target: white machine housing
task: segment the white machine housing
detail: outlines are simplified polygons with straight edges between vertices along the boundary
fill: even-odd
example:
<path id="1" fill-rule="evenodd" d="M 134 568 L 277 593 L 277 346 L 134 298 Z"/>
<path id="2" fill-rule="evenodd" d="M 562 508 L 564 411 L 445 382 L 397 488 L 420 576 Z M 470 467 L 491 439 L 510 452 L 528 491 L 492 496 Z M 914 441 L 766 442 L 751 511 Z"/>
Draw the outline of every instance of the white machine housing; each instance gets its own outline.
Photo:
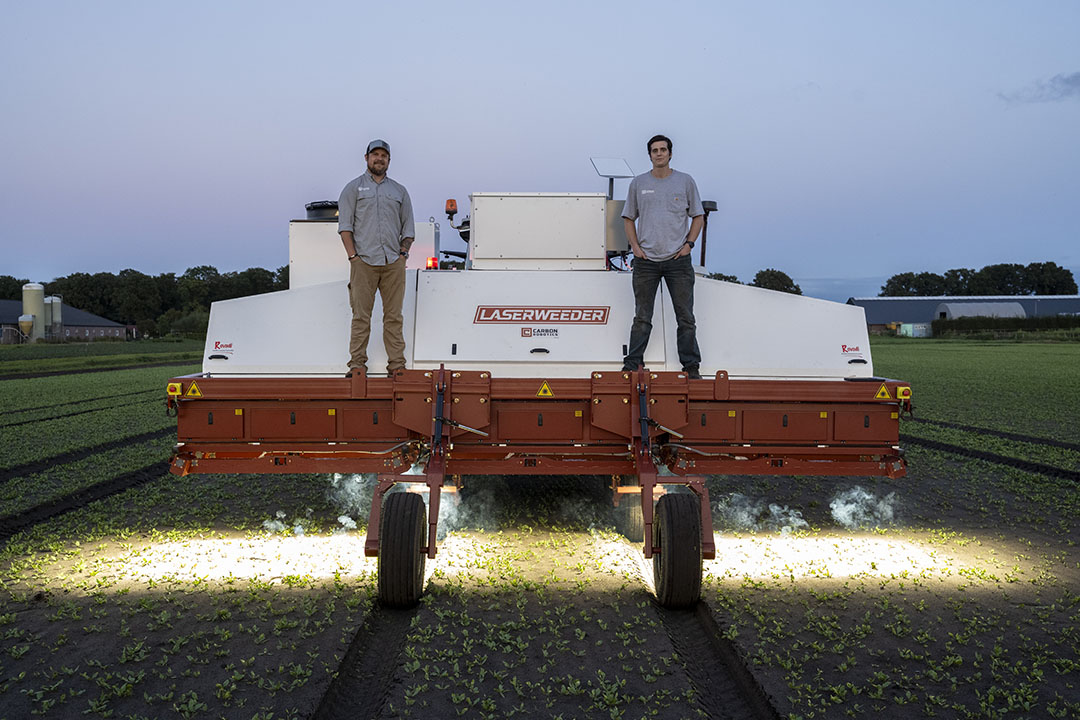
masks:
<path id="1" fill-rule="evenodd" d="M 409 269 L 403 310 L 407 368 L 420 369 L 488 370 L 496 377 L 585 377 L 588 372 L 620 370 L 635 310 L 631 272 L 607 270 L 608 250 L 626 248 L 620 215 L 622 205 L 596 193 L 474 193 L 468 267 L 465 271 Z M 347 291 L 347 268 L 335 220 L 294 220 L 290 226 L 290 290 L 217 302 L 212 305 L 203 369 L 212 375 L 343 375 L 347 370 L 351 315 Z M 698 277 L 695 286 L 695 310 L 702 376 L 725 370 L 733 377 L 836 379 L 874 376 L 864 312 L 860 307 Z M 666 288 L 661 284 L 652 320 L 653 330 L 644 360 L 648 369 L 681 370 L 676 344 L 676 321 Z M 381 301 L 377 296 L 368 350 L 368 373 L 383 373 L 387 360 L 382 340 Z M 436 223 L 417 223 L 417 236 L 439 232 Z"/>

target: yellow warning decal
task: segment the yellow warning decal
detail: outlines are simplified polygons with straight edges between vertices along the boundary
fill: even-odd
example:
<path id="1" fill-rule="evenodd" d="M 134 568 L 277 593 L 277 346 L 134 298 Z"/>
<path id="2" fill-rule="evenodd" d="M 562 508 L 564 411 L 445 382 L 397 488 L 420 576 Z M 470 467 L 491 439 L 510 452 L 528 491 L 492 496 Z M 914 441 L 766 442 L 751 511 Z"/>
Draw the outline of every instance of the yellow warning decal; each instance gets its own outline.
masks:
<path id="1" fill-rule="evenodd" d="M 880 387 L 875 396 L 876 399 L 887 400 L 893 399 L 892 398 L 886 385 L 883 383 Z"/>
<path id="2" fill-rule="evenodd" d="M 549 385 L 546 380 L 545 380 L 536 394 L 537 397 L 555 397 Z"/>
<path id="3" fill-rule="evenodd" d="M 203 397 L 203 394 L 195 382 L 192 382 L 185 394 L 186 397 Z"/>
<path id="4" fill-rule="evenodd" d="M 167 394 L 170 396 L 180 396 L 182 393 L 182 383 L 178 382 L 171 382 L 167 384 Z"/>

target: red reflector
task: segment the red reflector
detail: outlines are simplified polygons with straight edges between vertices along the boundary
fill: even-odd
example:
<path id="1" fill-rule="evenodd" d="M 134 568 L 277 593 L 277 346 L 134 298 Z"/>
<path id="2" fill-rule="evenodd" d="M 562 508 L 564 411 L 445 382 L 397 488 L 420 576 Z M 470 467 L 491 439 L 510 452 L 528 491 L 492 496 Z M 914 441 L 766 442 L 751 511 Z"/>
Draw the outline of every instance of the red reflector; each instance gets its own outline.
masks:
<path id="1" fill-rule="evenodd" d="M 432 256 L 427 258 L 426 263 L 426 269 L 438 269 L 438 261 L 436 257 Z"/>

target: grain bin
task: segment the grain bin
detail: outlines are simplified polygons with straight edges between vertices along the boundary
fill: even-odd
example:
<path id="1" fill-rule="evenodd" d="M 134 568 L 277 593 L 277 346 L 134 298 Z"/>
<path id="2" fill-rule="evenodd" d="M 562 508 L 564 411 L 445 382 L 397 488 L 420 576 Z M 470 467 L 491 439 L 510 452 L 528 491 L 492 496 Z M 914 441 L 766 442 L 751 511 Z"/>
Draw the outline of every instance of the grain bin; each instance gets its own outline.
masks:
<path id="1" fill-rule="evenodd" d="M 44 298 L 46 323 L 45 332 L 47 337 L 60 338 L 63 334 L 62 305 L 62 296 L 49 296 Z"/>
<path id="2" fill-rule="evenodd" d="M 45 330 L 44 286 L 38 283 L 27 283 L 22 287 L 23 297 L 23 315 L 33 315 L 33 323 L 31 331 L 28 335 L 31 341 L 44 338 Z"/>

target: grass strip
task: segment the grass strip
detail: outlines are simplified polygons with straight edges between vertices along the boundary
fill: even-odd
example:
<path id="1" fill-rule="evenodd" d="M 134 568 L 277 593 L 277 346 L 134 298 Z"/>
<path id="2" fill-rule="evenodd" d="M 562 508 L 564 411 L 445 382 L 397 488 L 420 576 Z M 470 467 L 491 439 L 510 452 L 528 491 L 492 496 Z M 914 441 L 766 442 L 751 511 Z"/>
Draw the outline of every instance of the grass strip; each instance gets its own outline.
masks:
<path id="1" fill-rule="evenodd" d="M 45 360 L 14 363 L 0 363 L 0 381 L 46 377 L 57 375 L 103 372 L 111 370 L 138 367 L 143 368 L 188 365 L 199 361 L 202 353 L 182 353 L 172 356 L 109 356 L 98 358 Z"/>

